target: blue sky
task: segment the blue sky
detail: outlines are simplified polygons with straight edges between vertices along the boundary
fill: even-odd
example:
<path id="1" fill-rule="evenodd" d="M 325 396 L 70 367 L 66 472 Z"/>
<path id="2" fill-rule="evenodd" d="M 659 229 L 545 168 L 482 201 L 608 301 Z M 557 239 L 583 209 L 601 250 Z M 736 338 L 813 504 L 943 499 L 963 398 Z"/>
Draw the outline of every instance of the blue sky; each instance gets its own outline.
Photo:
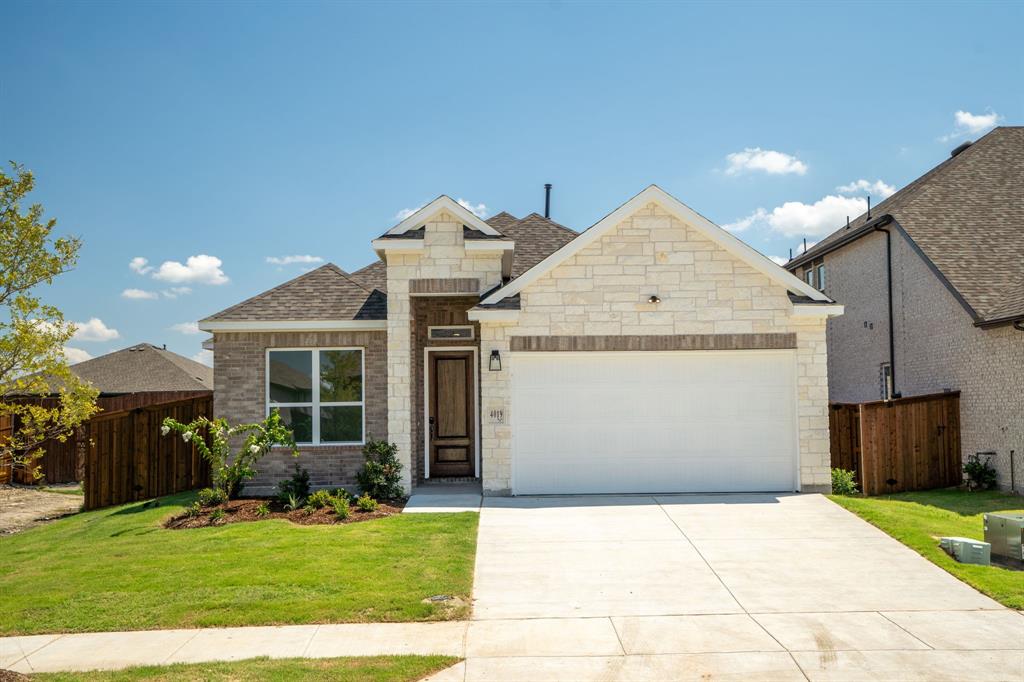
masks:
<path id="1" fill-rule="evenodd" d="M 1024 125 L 1024 52 L 1018 43 L 1024 8 L 1020 3 L 697 4 L 473 3 L 8 3 L 0 6 L 5 38 L 0 43 L 0 157 L 24 163 L 38 177 L 35 197 L 64 231 L 84 238 L 80 266 L 44 293 L 73 320 L 84 323 L 70 353 L 96 355 L 145 340 L 193 357 L 205 335 L 188 332 L 190 323 L 299 274 L 310 263 L 273 264 L 266 259 L 313 255 L 352 271 L 372 261 L 369 240 L 395 223 L 396 215 L 444 193 L 463 199 L 488 216 L 504 209 L 518 216 L 543 209 L 543 182 L 554 183 L 552 218 L 580 231 L 653 182 L 770 256 L 784 256 L 805 237 L 814 242 L 859 208 L 868 190 L 876 202 L 945 158 L 951 148 L 997 124 Z"/>

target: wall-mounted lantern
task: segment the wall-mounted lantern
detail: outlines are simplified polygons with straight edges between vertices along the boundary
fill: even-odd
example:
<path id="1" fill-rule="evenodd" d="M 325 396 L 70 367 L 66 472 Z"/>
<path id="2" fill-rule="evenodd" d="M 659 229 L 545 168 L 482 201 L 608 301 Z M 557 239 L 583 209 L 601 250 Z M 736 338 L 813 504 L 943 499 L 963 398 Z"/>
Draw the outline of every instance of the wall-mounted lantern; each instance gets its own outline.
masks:
<path id="1" fill-rule="evenodd" d="M 489 359 L 489 371 L 501 371 L 501 359 L 499 351 L 495 349 L 491 351 Z"/>
<path id="2" fill-rule="evenodd" d="M 648 303 L 653 304 L 657 304 L 661 302 L 661 299 L 656 295 L 652 294 L 648 299 Z"/>

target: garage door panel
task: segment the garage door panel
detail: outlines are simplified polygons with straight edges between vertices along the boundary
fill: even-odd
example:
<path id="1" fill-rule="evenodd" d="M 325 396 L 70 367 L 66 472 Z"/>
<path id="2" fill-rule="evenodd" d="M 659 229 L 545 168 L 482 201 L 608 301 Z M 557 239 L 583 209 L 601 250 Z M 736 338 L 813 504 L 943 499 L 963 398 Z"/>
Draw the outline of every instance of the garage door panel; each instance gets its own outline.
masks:
<path id="1" fill-rule="evenodd" d="M 517 354 L 513 361 L 513 405 L 512 414 L 515 492 L 522 494 L 629 492 L 781 491 L 793 489 L 796 466 L 794 360 L 792 352 L 738 352 Z"/>

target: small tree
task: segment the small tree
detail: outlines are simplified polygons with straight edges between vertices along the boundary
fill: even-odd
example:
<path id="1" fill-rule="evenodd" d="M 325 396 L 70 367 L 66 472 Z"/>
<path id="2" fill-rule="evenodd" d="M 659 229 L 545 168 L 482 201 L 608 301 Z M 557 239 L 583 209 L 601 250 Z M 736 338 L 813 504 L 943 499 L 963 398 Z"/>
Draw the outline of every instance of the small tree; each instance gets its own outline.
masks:
<path id="1" fill-rule="evenodd" d="M 403 466 L 397 459 L 397 445 L 389 443 L 385 440 L 369 440 L 363 448 L 365 460 L 363 467 L 357 474 L 357 480 L 362 492 L 376 499 L 395 499 L 404 496 L 404 490 L 401 484 L 401 473 Z"/>
<path id="2" fill-rule="evenodd" d="M 276 445 L 290 447 L 293 456 L 299 456 L 292 431 L 282 423 L 276 408 L 266 419 L 259 423 L 244 424 L 231 427 L 224 418 L 212 420 L 202 416 L 185 425 L 169 417 L 164 420 L 161 431 L 165 436 L 172 432 L 178 433 L 186 443 L 192 443 L 211 467 L 211 473 L 214 487 L 222 492 L 226 499 L 234 499 L 240 494 L 245 482 L 257 474 L 256 463 Z M 232 457 L 230 440 L 242 436 L 246 437 L 239 450 Z"/>
<path id="3" fill-rule="evenodd" d="M 97 411 L 95 400 L 98 392 L 71 372 L 63 350 L 75 331 L 74 325 L 65 322 L 61 310 L 41 302 L 35 291 L 39 285 L 51 284 L 55 277 L 73 268 L 76 263 L 81 243 L 77 238 L 52 238 L 55 219 L 43 220 L 43 207 L 37 203 L 23 210 L 20 203 L 35 187 L 32 173 L 12 162 L 12 175 L 0 171 L 0 308 L 5 309 L 0 315 L 0 424 L 6 422 L 10 432 L 0 432 L 0 467 L 37 470 L 32 464 L 42 453 L 42 445 L 49 439 L 66 440 L 75 428 Z"/>

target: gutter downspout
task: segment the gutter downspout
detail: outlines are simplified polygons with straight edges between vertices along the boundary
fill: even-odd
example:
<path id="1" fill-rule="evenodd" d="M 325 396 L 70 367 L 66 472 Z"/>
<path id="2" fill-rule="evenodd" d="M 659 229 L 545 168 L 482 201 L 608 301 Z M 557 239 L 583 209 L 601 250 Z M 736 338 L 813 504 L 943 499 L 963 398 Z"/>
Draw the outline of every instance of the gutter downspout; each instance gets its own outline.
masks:
<path id="1" fill-rule="evenodd" d="M 892 253 L 891 234 L 890 230 L 884 227 L 889 221 L 883 221 L 874 227 L 875 231 L 883 232 L 886 236 L 886 255 L 888 299 L 888 319 L 889 325 L 888 334 L 890 366 L 890 372 L 892 384 L 892 399 L 899 398 L 900 394 L 897 390 L 897 378 L 895 358 L 893 286 L 892 263 Z"/>

